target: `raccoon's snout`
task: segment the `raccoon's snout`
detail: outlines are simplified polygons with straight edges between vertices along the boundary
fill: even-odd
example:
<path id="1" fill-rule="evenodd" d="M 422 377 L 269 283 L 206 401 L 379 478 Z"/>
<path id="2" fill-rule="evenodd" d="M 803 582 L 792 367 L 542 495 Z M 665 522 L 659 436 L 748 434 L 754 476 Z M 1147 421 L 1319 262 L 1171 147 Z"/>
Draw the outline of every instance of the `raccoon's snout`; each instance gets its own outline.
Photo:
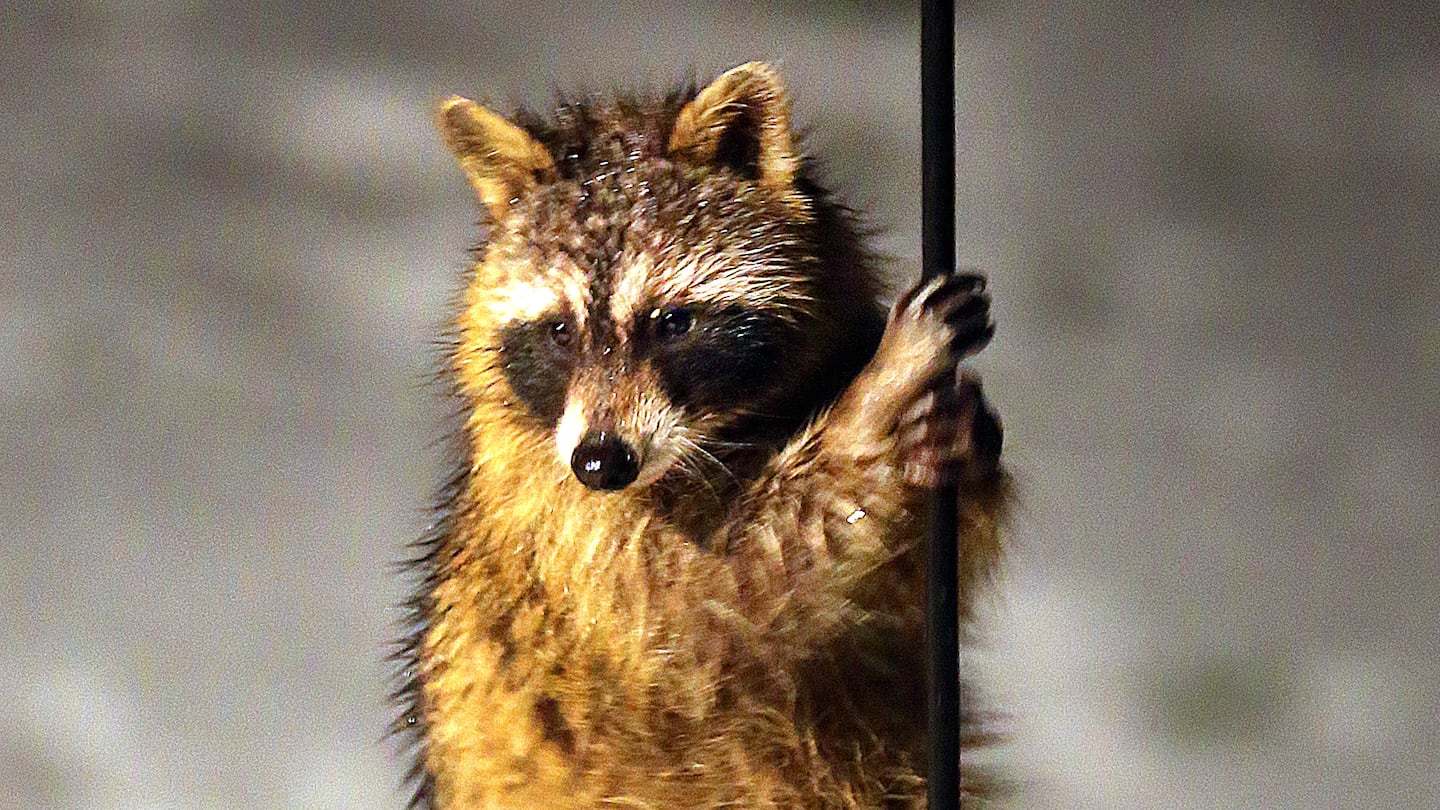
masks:
<path id="1" fill-rule="evenodd" d="M 636 453 L 625 441 L 604 431 L 587 433 L 577 445 L 571 457 L 571 467 L 578 480 L 588 488 L 600 490 L 619 490 L 633 482 L 638 477 L 639 465 Z"/>

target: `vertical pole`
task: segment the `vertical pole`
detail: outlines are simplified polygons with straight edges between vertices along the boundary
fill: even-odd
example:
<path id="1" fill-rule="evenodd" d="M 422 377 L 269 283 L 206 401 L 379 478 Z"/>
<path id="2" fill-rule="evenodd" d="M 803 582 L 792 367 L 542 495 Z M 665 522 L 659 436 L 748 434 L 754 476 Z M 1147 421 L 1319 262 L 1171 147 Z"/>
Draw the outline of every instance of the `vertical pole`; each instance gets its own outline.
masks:
<path id="1" fill-rule="evenodd" d="M 928 778 L 928 810 L 958 810 L 960 789 L 959 752 L 960 715 L 956 495 L 954 487 L 940 487 L 933 498 L 927 577 L 927 708 L 930 743 Z M 921 51 L 922 122 L 922 265 L 925 278 L 951 270 L 955 265 L 954 26 L 954 0 L 922 0 Z"/>

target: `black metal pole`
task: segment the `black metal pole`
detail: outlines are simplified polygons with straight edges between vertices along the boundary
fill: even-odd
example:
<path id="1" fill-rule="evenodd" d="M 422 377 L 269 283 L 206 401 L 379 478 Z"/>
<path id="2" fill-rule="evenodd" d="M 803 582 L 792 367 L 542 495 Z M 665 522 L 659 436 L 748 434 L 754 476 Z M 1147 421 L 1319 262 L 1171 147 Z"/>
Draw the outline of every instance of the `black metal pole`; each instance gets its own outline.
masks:
<path id="1" fill-rule="evenodd" d="M 930 742 L 928 777 L 928 810 L 957 810 L 960 796 L 959 749 L 960 719 L 956 491 L 949 486 L 938 488 L 933 502 L 927 576 L 927 707 Z M 922 0 L 921 51 L 922 127 L 922 272 L 926 278 L 951 270 L 955 264 L 954 29 L 954 0 Z"/>

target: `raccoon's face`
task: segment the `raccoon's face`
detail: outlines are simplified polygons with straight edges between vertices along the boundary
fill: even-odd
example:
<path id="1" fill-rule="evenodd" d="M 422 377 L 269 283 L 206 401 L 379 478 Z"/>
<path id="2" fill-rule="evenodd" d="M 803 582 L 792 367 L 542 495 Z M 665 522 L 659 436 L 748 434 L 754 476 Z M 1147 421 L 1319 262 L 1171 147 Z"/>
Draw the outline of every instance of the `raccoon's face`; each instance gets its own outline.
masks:
<path id="1" fill-rule="evenodd" d="M 646 106 L 563 107 L 554 124 L 521 128 L 465 99 L 451 99 L 440 110 L 440 128 L 490 213 L 491 238 L 471 289 L 468 342 L 485 346 L 520 422 L 553 438 L 555 453 L 581 483 L 599 491 L 645 486 L 673 471 L 699 472 L 719 462 L 707 447 L 724 430 L 782 400 L 807 336 L 804 322 L 816 272 L 813 247 L 805 244 L 810 203 L 794 184 L 799 158 L 794 149 L 783 91 L 769 66 L 752 63 L 726 73 L 688 102 L 655 101 Z"/>
<path id="2" fill-rule="evenodd" d="M 716 463 L 706 448 L 721 430 L 765 410 L 786 387 L 783 371 L 805 337 L 800 324 L 807 285 L 783 250 L 765 252 L 758 246 L 724 245 L 718 230 L 692 242 L 666 224 L 664 209 L 627 210 L 619 235 L 573 204 L 528 206 L 523 224 L 492 248 L 490 262 L 512 266 L 507 281 L 485 293 L 490 322 L 501 324 L 494 335 L 495 360 L 528 425 L 552 434 L 556 454 L 582 484 L 601 491 L 649 485 L 674 469 L 703 473 L 704 464 Z M 536 250 L 537 244 L 566 246 L 557 250 Z"/>

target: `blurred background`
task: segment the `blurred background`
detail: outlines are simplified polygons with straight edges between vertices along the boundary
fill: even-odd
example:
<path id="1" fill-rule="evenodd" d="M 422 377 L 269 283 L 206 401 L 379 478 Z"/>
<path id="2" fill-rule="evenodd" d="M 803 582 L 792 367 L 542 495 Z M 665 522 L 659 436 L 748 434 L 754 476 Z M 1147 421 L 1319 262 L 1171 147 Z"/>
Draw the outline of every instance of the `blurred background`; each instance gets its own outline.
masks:
<path id="1" fill-rule="evenodd" d="M 456 91 L 500 105 L 545 102 L 554 90 L 671 83 L 757 58 L 778 62 L 828 179 L 879 228 L 898 283 L 918 275 L 918 8 L 909 4 L 628 0 L 624 3 L 194 4 L 163 2 L 7 5 L 0 15 L 0 434 L 7 471 L 0 492 L 0 808 L 397 808 L 402 764 L 381 738 L 388 713 L 383 655 L 405 587 L 387 566 L 421 530 L 440 467 L 430 341 L 447 318 L 475 233 L 472 192 L 430 128 L 433 104 Z M 1010 560 L 971 663 L 1012 722 L 1014 741 L 992 756 L 1020 786 L 1018 808 L 1440 807 L 1440 389 L 1440 12 L 1345 5 L 1020 2 L 962 4 L 958 16 L 959 256 L 990 273 L 1002 331 L 978 364 L 1007 423 L 1007 451 L 1024 493 Z"/>

